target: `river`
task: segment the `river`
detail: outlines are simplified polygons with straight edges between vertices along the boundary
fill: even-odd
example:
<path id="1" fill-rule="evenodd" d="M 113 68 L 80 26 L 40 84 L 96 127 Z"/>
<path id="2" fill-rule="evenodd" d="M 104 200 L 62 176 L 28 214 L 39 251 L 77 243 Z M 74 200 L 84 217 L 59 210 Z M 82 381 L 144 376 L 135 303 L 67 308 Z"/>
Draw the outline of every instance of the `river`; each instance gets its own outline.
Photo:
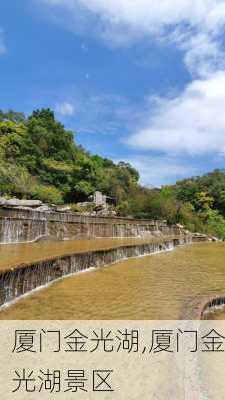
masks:
<path id="1" fill-rule="evenodd" d="M 192 319 L 199 318 L 200 311 L 209 296 L 225 295 L 225 243 L 201 243 L 179 247 L 170 252 L 126 260 L 110 266 L 79 274 L 59 281 L 20 300 L 0 313 L 0 319 L 101 319 L 144 319 Z"/>

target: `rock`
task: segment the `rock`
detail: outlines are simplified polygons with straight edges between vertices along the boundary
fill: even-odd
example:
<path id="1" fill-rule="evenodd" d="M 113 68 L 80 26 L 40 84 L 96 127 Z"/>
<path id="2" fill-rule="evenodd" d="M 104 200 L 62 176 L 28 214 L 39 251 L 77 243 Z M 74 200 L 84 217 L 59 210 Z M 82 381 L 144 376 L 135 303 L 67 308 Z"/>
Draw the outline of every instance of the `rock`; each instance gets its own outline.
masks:
<path id="1" fill-rule="evenodd" d="M 195 241 L 210 241 L 210 237 L 206 234 L 201 233 L 197 232 L 198 233 L 193 233 L 192 236 L 192 240 Z"/>
<path id="2" fill-rule="evenodd" d="M 0 206 L 7 207 L 24 207 L 35 208 L 39 207 L 43 204 L 41 201 L 37 200 L 20 200 L 15 198 L 11 199 L 0 198 Z"/>
<path id="3" fill-rule="evenodd" d="M 58 206 L 54 204 L 50 204 L 49 207 L 51 207 L 51 209 L 56 211 L 58 207 Z"/>
<path id="4" fill-rule="evenodd" d="M 115 211 L 112 211 L 105 209 L 97 211 L 96 210 L 96 215 L 104 217 L 115 217 L 117 215 Z"/>
<path id="5" fill-rule="evenodd" d="M 63 213 L 67 212 L 71 212 L 71 207 L 69 206 L 65 206 L 67 207 L 57 207 L 56 210 L 58 212 L 63 212 Z"/>
<path id="6" fill-rule="evenodd" d="M 104 211 L 102 212 L 107 211 L 107 206 L 104 204 L 100 204 L 102 205 L 97 205 L 94 207 L 94 211 L 99 212 Z"/>
<path id="7" fill-rule="evenodd" d="M 184 225 L 178 224 L 177 222 L 176 226 L 181 229 L 184 229 Z"/>
<path id="8" fill-rule="evenodd" d="M 86 202 L 80 202 L 76 204 L 78 205 L 77 206 L 81 208 L 85 208 L 88 207 L 94 203 Z"/>
<path id="9" fill-rule="evenodd" d="M 36 208 L 35 210 L 41 212 L 51 212 L 52 210 L 52 208 L 47 205 L 46 206 L 45 204 L 41 206 Z"/>
<path id="10" fill-rule="evenodd" d="M 110 211 L 110 216 L 117 216 L 117 212 L 115 211 Z"/>
<path id="11" fill-rule="evenodd" d="M 0 198 L 0 206 L 3 206 L 5 203 L 6 199 L 5 199 L 1 197 Z"/>
<path id="12" fill-rule="evenodd" d="M 14 208 L 12 209 L 23 211 L 23 210 L 26 211 L 26 210 L 30 211 L 34 211 L 35 210 L 36 212 L 36 207 L 35 209 L 30 207 L 16 206 L 18 207 L 6 206 L 4 207 L 7 208 Z"/>

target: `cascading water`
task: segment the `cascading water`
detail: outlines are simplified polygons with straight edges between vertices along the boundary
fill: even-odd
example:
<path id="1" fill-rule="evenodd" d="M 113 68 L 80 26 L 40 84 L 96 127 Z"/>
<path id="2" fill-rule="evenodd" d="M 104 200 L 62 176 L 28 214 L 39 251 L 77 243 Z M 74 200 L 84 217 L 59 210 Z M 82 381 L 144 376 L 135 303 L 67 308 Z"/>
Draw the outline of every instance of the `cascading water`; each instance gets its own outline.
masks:
<path id="1" fill-rule="evenodd" d="M 221 310 L 225 308 L 225 297 L 216 297 L 207 302 L 203 309 L 201 313 L 201 318 L 203 318 L 204 319 L 208 314 L 213 313 L 216 311 Z"/>
<path id="2" fill-rule="evenodd" d="M 183 243 L 183 240 L 179 241 L 178 239 L 166 240 L 158 243 L 151 243 L 135 245 L 128 245 L 105 250 L 88 251 L 83 253 L 79 253 L 67 256 L 58 257 L 54 259 L 12 269 L 1 273 L 0 276 L 0 304 L 1 306 L 37 288 L 48 284 L 60 278 L 86 270 L 93 268 L 97 268 L 105 266 L 127 258 L 143 256 L 153 254 L 157 252 L 165 251 L 173 249 L 178 244 Z"/>
<path id="3" fill-rule="evenodd" d="M 31 242 L 43 237 L 48 236 L 48 228 L 47 221 L 39 220 L 40 221 L 35 220 L 31 220 L 27 221 L 22 219 L 21 220 L 17 220 L 9 218 L 4 218 L 0 220 L 0 243 L 3 244 L 15 243 L 26 242 Z"/>
<path id="4" fill-rule="evenodd" d="M 180 235 L 181 231 L 178 227 L 168 226 L 166 221 L 153 221 L 137 220 L 114 217 L 115 218 L 105 217 L 94 217 L 74 214 L 41 212 L 27 210 L 7 209 L 6 210 L 0 209 L 0 244 L 27 242 L 31 242 L 42 238 L 47 237 L 59 240 L 64 240 L 75 239 L 79 237 L 134 237 L 169 235 Z"/>

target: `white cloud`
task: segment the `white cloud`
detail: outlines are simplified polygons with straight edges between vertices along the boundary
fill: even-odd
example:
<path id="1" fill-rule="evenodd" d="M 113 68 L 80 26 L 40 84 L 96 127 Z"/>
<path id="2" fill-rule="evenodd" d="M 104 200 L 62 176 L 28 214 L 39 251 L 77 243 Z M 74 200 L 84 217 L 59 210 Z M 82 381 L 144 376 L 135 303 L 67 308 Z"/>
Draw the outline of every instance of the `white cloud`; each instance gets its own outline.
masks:
<path id="1" fill-rule="evenodd" d="M 140 174 L 141 180 L 141 184 L 151 187 L 159 187 L 162 185 L 170 184 L 176 181 L 187 177 L 196 175 L 199 170 L 192 166 L 187 162 L 182 161 L 182 160 L 167 156 L 156 156 L 152 155 L 150 156 L 136 155 L 128 159 L 125 158 L 125 161 L 128 162 L 138 170 Z M 118 162 L 118 159 L 113 161 Z"/>
<path id="2" fill-rule="evenodd" d="M 151 33 L 161 30 L 170 25 L 176 25 L 182 23 L 186 23 L 196 27 L 200 27 L 214 32 L 224 23 L 225 17 L 225 8 L 223 0 L 161 0 L 159 3 L 154 0 L 66 0 L 41 0 L 52 6 L 63 6 L 68 8 L 75 13 L 78 5 L 81 5 L 92 13 L 98 15 L 100 19 L 99 23 L 102 23 L 102 29 L 107 29 L 103 24 L 118 25 L 128 25 L 135 30 Z"/>
<path id="3" fill-rule="evenodd" d="M 127 143 L 136 148 L 147 150 L 151 150 L 177 154 L 181 153 L 185 153 L 193 155 L 210 153 L 225 154 L 225 72 L 219 72 L 211 77 L 204 80 L 196 80 L 189 84 L 183 93 L 172 99 L 157 99 L 157 102 L 153 101 L 155 103 L 154 110 L 149 110 L 150 117 L 146 114 L 144 127 L 134 133 L 127 139 Z"/>
<path id="4" fill-rule="evenodd" d="M 184 60 L 186 65 L 190 72 L 194 75 L 198 75 L 203 77 L 207 77 L 212 73 L 225 66 L 224 55 L 219 42 L 208 35 L 204 33 L 200 33 L 195 36 L 190 37 L 189 40 L 179 46 L 185 51 Z"/>
<path id="5" fill-rule="evenodd" d="M 221 44 L 221 35 L 225 27 L 225 0 L 162 0 L 158 2 L 152 0 L 41 0 L 55 10 L 66 10 L 70 21 L 69 27 L 79 33 L 95 34 L 108 43 L 114 45 L 123 45 L 142 38 L 150 38 L 165 44 L 169 41 L 175 45 L 183 54 L 184 62 L 188 69 L 195 77 L 182 93 L 172 98 L 160 98 L 152 100 L 151 105 L 143 120 L 142 127 L 137 130 L 125 141 L 131 145 L 141 149 L 177 154 L 184 153 L 196 155 L 210 153 L 225 154 L 225 115 L 224 111 L 225 97 L 225 53 Z"/>
<path id="6" fill-rule="evenodd" d="M 55 108 L 56 112 L 64 116 L 70 116 L 74 115 L 75 111 L 75 108 L 73 104 L 68 102 L 61 102 L 63 103 L 58 103 Z"/>
<path id="7" fill-rule="evenodd" d="M 204 74 L 212 72 L 211 64 L 215 67 L 222 62 L 221 51 L 221 45 L 219 36 L 225 24 L 225 0 L 162 0 L 157 2 L 154 0 L 42 0 L 42 3 L 48 4 L 54 10 L 67 11 L 67 19 L 64 18 L 65 25 L 76 32 L 81 33 L 95 34 L 111 45 L 123 45 L 145 37 L 151 37 L 157 40 L 170 39 L 185 53 L 185 63 L 189 67 L 191 72 L 195 74 Z"/>
<path id="8" fill-rule="evenodd" d="M 0 27 L 0 55 L 2 55 L 6 53 L 7 51 L 7 50 L 4 39 L 3 31 L 2 31 Z"/>

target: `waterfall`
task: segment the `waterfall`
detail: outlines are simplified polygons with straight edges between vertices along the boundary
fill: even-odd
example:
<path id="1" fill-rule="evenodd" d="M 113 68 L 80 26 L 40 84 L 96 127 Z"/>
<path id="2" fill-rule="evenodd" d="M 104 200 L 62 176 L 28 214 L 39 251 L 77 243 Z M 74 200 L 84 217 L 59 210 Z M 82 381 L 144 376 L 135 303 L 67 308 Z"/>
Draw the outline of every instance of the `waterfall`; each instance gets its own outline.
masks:
<path id="1" fill-rule="evenodd" d="M 46 285 L 60 278 L 93 268 L 99 268 L 128 258 L 144 256 L 173 249 L 177 245 L 183 243 L 183 239 L 174 239 L 166 240 L 158 243 L 149 243 L 137 245 L 128 245 L 105 250 L 99 250 L 89 251 L 82 253 L 77 253 L 73 255 L 58 257 L 51 260 L 42 261 L 38 263 L 12 269 L 8 271 L 0 273 L 0 306 L 10 302 L 35 289 Z"/>
<path id="2" fill-rule="evenodd" d="M 225 307 L 225 297 L 217 297 L 208 301 L 204 307 L 201 313 L 201 318 L 205 319 L 204 318 L 204 316 L 210 313 L 212 313 L 218 310 L 224 309 Z"/>
<path id="3" fill-rule="evenodd" d="M 35 219 L 27 220 L 21 219 L 19 220 L 6 217 L 7 218 L 0 219 L 0 243 L 3 244 L 16 243 L 27 242 L 31 242 L 37 240 L 42 237 L 48 236 L 48 226 L 47 221 L 43 220 L 33 220 Z"/>
<path id="4" fill-rule="evenodd" d="M 177 226 L 168 226 L 166 221 L 155 221 L 128 219 L 129 218 L 88 216 L 67 213 L 45 212 L 41 212 L 29 210 L 11 209 L 0 209 L 0 244 L 27 242 L 31 242 L 46 237 L 59 240 L 64 240 L 75 239 L 79 237 L 112 237 L 142 237 L 178 235 L 178 237 L 183 233 Z"/>

